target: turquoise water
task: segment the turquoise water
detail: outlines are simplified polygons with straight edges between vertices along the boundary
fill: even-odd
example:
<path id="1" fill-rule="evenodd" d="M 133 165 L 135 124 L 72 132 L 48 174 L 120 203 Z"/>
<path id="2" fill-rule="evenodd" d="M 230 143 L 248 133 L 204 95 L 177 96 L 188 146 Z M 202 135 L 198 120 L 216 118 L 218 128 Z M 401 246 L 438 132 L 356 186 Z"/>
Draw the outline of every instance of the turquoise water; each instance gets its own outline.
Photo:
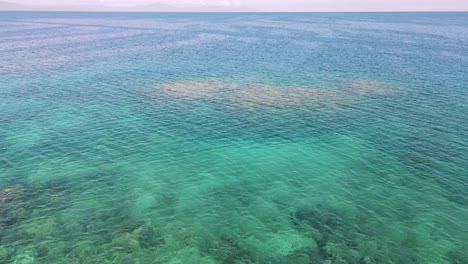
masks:
<path id="1" fill-rule="evenodd" d="M 2 12 L 0 22 L 0 263 L 404 263 L 468 263 L 468 13 L 282 14 L 167 14 Z"/>

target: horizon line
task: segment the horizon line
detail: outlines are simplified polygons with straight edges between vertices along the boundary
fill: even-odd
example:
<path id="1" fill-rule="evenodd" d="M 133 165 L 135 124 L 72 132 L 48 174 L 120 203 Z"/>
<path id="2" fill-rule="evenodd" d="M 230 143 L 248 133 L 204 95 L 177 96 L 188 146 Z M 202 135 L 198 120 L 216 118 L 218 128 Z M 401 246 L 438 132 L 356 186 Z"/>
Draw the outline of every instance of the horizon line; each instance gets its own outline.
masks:
<path id="1" fill-rule="evenodd" d="M 33 10 L 35 9 L 27 10 L 10 10 L 8 9 L 4 10 L 0 9 L 0 12 L 74 12 L 87 13 L 91 12 L 98 13 L 468 13 L 468 10 L 433 10 L 429 11 L 425 10 L 391 10 L 359 11 L 260 11 L 262 10 L 254 11 L 182 11 L 152 11 L 112 10 Z"/>

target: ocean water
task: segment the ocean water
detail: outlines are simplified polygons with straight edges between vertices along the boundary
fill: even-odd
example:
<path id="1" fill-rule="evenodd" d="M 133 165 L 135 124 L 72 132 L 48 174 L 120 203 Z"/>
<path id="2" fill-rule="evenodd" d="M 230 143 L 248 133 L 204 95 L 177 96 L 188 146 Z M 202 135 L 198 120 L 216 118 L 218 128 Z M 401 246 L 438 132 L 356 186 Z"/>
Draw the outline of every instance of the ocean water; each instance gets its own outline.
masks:
<path id="1" fill-rule="evenodd" d="M 402 263 L 468 264 L 468 13 L 435 13 L 209 14 L 0 12 L 0 263 L 300 263 Z"/>

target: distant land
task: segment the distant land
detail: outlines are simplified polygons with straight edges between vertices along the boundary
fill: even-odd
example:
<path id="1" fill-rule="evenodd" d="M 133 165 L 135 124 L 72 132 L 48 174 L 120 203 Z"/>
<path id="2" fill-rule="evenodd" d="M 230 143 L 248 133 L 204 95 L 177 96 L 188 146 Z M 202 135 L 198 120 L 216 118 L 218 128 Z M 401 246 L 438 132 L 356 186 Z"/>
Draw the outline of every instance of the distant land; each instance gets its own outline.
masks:
<path id="1" fill-rule="evenodd" d="M 363 0 L 262 0 L 255 1 L 243 0 L 91 0 L 71 1 L 49 0 L 0 0 L 0 10 L 7 11 L 86 11 L 109 12 L 464 12 L 468 11 L 468 0 L 393 0 L 389 1 Z"/>
<path id="2" fill-rule="evenodd" d="M 225 6 L 221 5 L 217 6 L 211 6 L 195 4 L 184 6 L 186 7 L 178 7 L 166 4 L 158 3 L 147 5 L 142 5 L 130 7 L 116 7 L 100 5 L 25 5 L 7 2 L 0 2 L 0 11 L 92 11 L 115 12 L 254 12 L 259 10 L 254 8 L 246 7 Z"/>

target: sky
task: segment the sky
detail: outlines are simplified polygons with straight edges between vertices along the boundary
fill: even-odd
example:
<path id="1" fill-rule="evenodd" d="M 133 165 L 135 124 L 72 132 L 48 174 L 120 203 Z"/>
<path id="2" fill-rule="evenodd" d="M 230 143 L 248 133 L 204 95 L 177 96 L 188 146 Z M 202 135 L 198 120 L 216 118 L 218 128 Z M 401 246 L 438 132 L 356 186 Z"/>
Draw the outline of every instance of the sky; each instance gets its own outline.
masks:
<path id="1" fill-rule="evenodd" d="M 5 2 L 24 5 L 32 9 L 47 6 L 60 6 L 63 8 L 75 9 L 79 6 L 95 6 L 103 9 L 110 8 L 131 9 L 137 6 L 142 6 L 154 4 L 158 6 L 168 5 L 177 9 L 194 9 L 211 11 L 214 7 L 222 11 L 251 9 L 261 11 L 367 11 L 468 11 L 468 0 L 0 0 L 0 2 Z"/>

